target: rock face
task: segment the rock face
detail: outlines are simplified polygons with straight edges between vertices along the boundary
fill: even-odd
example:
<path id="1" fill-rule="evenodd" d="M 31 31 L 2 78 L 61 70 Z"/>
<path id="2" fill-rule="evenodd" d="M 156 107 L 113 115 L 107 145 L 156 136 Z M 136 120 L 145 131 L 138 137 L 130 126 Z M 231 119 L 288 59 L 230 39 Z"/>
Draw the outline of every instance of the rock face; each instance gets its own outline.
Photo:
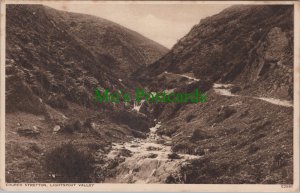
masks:
<path id="1" fill-rule="evenodd" d="M 43 103 L 45 103 L 55 108 L 64 109 L 68 109 L 67 100 L 85 106 L 90 106 L 95 105 L 93 101 L 94 88 L 121 89 L 125 90 L 129 88 L 131 84 L 127 82 L 126 77 L 133 71 L 140 67 L 143 67 L 157 59 L 168 50 L 167 49 L 135 32 L 116 24 L 106 20 L 92 16 L 70 13 L 59 11 L 40 5 L 7 5 L 6 70 L 6 103 L 8 112 L 18 110 L 29 111 L 32 113 L 40 113 L 44 111 Z M 113 106 L 108 104 L 108 108 Z M 122 78 L 122 83 L 119 78 Z"/>
<path id="2" fill-rule="evenodd" d="M 179 73 L 181 74 L 191 72 L 199 79 L 208 79 L 213 81 L 234 82 L 252 84 L 254 88 L 251 92 L 257 92 L 261 94 L 278 95 L 282 98 L 287 98 L 292 95 L 288 93 L 289 89 L 293 88 L 293 6 L 263 6 L 259 5 L 243 6 L 238 5 L 228 8 L 216 15 L 201 20 L 199 24 L 193 27 L 189 33 L 185 36 L 162 58 L 149 66 L 147 70 L 137 72 L 136 75 L 140 75 L 140 80 L 144 80 L 148 77 L 155 77 L 155 80 L 164 71 Z"/>

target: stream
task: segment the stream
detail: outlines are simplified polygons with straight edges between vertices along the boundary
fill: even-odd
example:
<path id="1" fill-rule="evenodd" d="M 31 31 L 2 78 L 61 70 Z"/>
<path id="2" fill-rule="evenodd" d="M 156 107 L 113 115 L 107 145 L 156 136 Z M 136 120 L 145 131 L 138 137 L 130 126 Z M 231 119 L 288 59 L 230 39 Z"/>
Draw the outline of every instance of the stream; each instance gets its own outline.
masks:
<path id="1" fill-rule="evenodd" d="M 171 138 L 164 136 L 158 136 L 156 132 L 162 124 L 158 121 L 155 126 L 151 128 L 146 139 L 134 138 L 132 141 L 123 143 L 113 143 L 112 148 L 106 158 L 112 159 L 116 158 L 122 150 L 130 151 L 131 156 L 125 157 L 125 161 L 119 164 L 116 169 L 117 171 L 114 177 L 105 179 L 105 183 L 165 183 L 166 178 L 171 175 L 176 175 L 181 165 L 186 163 L 187 160 L 199 158 L 202 156 L 198 156 L 186 154 L 177 154 L 180 156 L 176 159 L 172 159 L 168 156 L 173 153 L 171 149 Z M 249 97 L 251 96 L 242 96 L 230 93 L 230 87 L 234 86 L 231 84 L 223 84 L 215 83 L 213 87 L 215 92 L 220 95 L 235 97 Z M 256 99 L 265 101 L 273 104 L 288 107 L 293 107 L 293 102 L 270 98 L 256 97 L 251 97 Z M 139 112 L 144 101 L 138 104 L 134 104 L 133 110 Z M 193 81 L 197 81 L 198 79 L 185 75 L 181 75 Z"/>
<path id="2" fill-rule="evenodd" d="M 107 156 L 108 158 L 113 159 L 117 156 L 122 149 L 126 149 L 131 151 L 132 156 L 125 159 L 117 168 L 117 175 L 113 178 L 107 178 L 105 182 L 108 183 L 164 183 L 166 178 L 171 174 L 176 172 L 180 168 L 179 166 L 184 162 L 190 159 L 200 158 L 200 156 L 191 155 L 187 154 L 177 154 L 181 157 L 178 159 L 170 159 L 168 155 L 172 154 L 171 145 L 171 139 L 166 136 L 158 136 L 156 133 L 157 129 L 161 126 L 159 121 L 154 127 L 150 128 L 150 131 L 146 139 L 135 139 L 131 141 L 122 144 L 118 143 L 114 143 L 111 151 Z"/>

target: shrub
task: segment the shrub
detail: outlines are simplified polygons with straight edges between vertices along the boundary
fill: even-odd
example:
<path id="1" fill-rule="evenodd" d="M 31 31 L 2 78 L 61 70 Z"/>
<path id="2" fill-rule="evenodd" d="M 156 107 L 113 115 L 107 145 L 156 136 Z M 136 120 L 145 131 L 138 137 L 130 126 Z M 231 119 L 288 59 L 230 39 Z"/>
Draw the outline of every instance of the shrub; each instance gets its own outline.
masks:
<path id="1" fill-rule="evenodd" d="M 286 165 L 287 165 L 288 161 L 289 161 L 290 157 L 287 153 L 280 152 L 273 156 L 273 162 L 271 168 L 272 172 L 273 171 L 277 169 L 281 168 Z"/>
<path id="2" fill-rule="evenodd" d="M 255 144 L 251 144 L 249 148 L 248 147 L 248 152 L 249 154 L 253 154 L 257 152 L 260 148 Z"/>
<path id="3" fill-rule="evenodd" d="M 174 178 L 171 174 L 168 176 L 167 177 L 165 180 L 165 183 L 168 184 L 174 184 L 178 183 L 175 177 Z"/>
<path id="4" fill-rule="evenodd" d="M 197 159 L 193 160 L 188 164 L 182 167 L 181 169 L 181 173 L 184 177 L 185 175 L 184 182 L 185 183 L 198 183 L 196 184 L 203 183 L 218 183 L 218 178 L 222 176 L 226 176 L 226 172 L 230 164 L 225 163 L 221 164 L 216 163 L 211 160 L 211 158 L 205 158 L 203 159 Z"/>
<path id="5" fill-rule="evenodd" d="M 167 127 L 161 127 L 159 128 L 161 129 L 157 130 L 157 134 L 160 135 L 165 135 L 169 137 L 170 137 L 180 129 L 180 126 L 178 125 L 177 124 L 174 128 L 173 126 Z"/>
<path id="6" fill-rule="evenodd" d="M 191 141 L 195 141 L 211 138 L 211 137 L 207 132 L 197 129 L 196 129 L 192 132 L 191 139 L 190 137 Z"/>
<path id="7" fill-rule="evenodd" d="M 47 102 L 51 107 L 55 108 L 64 109 L 68 109 L 68 105 L 66 99 L 62 96 L 50 96 L 47 101 Z"/>
<path id="8" fill-rule="evenodd" d="M 74 182 L 79 182 L 83 183 L 90 182 L 90 175 L 92 171 L 92 166 L 93 160 L 91 154 L 89 154 L 82 152 L 75 148 L 73 144 L 67 143 L 69 144 L 64 144 L 58 147 L 57 147 L 46 154 L 46 157 L 47 169 L 51 171 L 52 172 L 59 174 L 63 176 L 61 180 L 61 182 L 67 183 Z"/>
<path id="9" fill-rule="evenodd" d="M 71 121 L 64 126 L 61 131 L 61 132 L 66 133 L 72 133 L 76 131 L 80 131 L 82 130 L 82 126 L 79 120 L 75 120 Z"/>
<path id="10" fill-rule="evenodd" d="M 46 111 L 43 103 L 40 102 L 39 97 L 36 96 L 25 82 L 24 80 L 19 77 L 12 77 L 15 79 L 6 81 L 7 88 L 6 95 L 6 103 L 5 101 L 6 108 L 6 112 L 9 113 L 17 111 L 22 111 L 31 113 L 37 115 L 44 115 Z M 13 92 L 16 91 L 18 92 Z"/>
<path id="11" fill-rule="evenodd" d="M 172 147 L 172 151 L 174 152 L 186 154 L 194 154 L 194 149 L 196 148 L 195 144 L 191 143 L 186 143 L 182 142 L 184 143 L 178 143 L 173 145 Z"/>
<path id="12" fill-rule="evenodd" d="M 191 114 L 187 115 L 185 119 L 187 123 L 188 122 L 189 122 L 196 117 L 194 114 Z"/>
<path id="13" fill-rule="evenodd" d="M 37 144 L 35 143 L 31 143 L 30 145 L 30 149 L 35 152 L 37 153 L 41 153 L 42 152 L 42 148 Z"/>
<path id="14" fill-rule="evenodd" d="M 226 106 L 222 106 L 217 109 L 218 110 L 218 114 L 214 121 L 214 122 L 218 123 L 223 121 L 231 116 L 237 112 L 236 109 L 232 108 L 234 107 Z"/>
<path id="15" fill-rule="evenodd" d="M 132 152 L 130 150 L 126 149 L 121 149 L 119 153 L 119 156 L 127 157 L 131 157 L 132 156 Z"/>
<path id="16" fill-rule="evenodd" d="M 131 130 L 132 136 L 136 138 L 146 139 L 147 137 L 147 135 L 141 132 L 135 130 Z"/>

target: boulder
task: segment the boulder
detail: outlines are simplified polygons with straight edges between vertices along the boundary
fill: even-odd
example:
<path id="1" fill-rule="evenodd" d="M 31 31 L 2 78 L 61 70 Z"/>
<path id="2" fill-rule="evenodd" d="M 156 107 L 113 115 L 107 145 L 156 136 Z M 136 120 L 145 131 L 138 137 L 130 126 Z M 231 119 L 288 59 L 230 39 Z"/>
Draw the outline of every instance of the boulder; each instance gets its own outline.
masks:
<path id="1" fill-rule="evenodd" d="M 146 148 L 148 152 L 149 151 L 158 151 L 162 149 L 163 148 L 158 147 L 150 146 Z"/>
<path id="2" fill-rule="evenodd" d="M 130 150 L 126 149 L 121 149 L 118 155 L 120 156 L 127 157 L 131 157 L 132 156 L 132 152 Z"/>
<path id="3" fill-rule="evenodd" d="M 139 113 L 126 111 L 122 110 L 124 111 L 116 111 L 111 113 L 110 115 L 110 119 L 114 122 L 116 123 L 128 125 L 132 130 L 140 131 L 141 132 L 145 132 L 145 133 L 150 131 L 149 128 L 153 126 L 154 126 L 154 121 L 149 118 Z"/>
<path id="4" fill-rule="evenodd" d="M 59 125 L 55 125 L 53 129 L 53 132 L 59 132 L 61 128 Z"/>
<path id="5" fill-rule="evenodd" d="M 157 154 L 151 153 L 147 155 L 147 158 L 153 158 L 153 159 L 157 157 L 159 155 Z"/>
<path id="6" fill-rule="evenodd" d="M 176 153 L 171 153 L 173 154 L 168 154 L 168 158 L 171 159 L 180 159 L 181 157 Z"/>
<path id="7" fill-rule="evenodd" d="M 72 133 L 76 131 L 82 131 L 82 125 L 80 121 L 78 120 L 71 120 L 71 121 L 63 126 L 60 131 L 66 133 Z"/>

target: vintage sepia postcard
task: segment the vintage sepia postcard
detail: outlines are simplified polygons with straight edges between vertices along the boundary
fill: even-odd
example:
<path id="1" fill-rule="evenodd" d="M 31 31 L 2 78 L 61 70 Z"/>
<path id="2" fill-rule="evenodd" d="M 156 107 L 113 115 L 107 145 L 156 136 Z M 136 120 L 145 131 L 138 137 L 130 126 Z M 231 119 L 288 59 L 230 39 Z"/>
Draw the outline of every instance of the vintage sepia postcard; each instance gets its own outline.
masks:
<path id="1" fill-rule="evenodd" d="M 299 82 L 300 66 L 299 61 L 300 3 L 295 1 L 94 1 L 5 1 L 1 2 L 1 112 L 1 148 L 0 175 L 1 189 L 12 191 L 34 190 L 43 191 L 97 191 L 134 192 L 138 191 L 157 192 L 292 192 L 299 191 Z"/>

